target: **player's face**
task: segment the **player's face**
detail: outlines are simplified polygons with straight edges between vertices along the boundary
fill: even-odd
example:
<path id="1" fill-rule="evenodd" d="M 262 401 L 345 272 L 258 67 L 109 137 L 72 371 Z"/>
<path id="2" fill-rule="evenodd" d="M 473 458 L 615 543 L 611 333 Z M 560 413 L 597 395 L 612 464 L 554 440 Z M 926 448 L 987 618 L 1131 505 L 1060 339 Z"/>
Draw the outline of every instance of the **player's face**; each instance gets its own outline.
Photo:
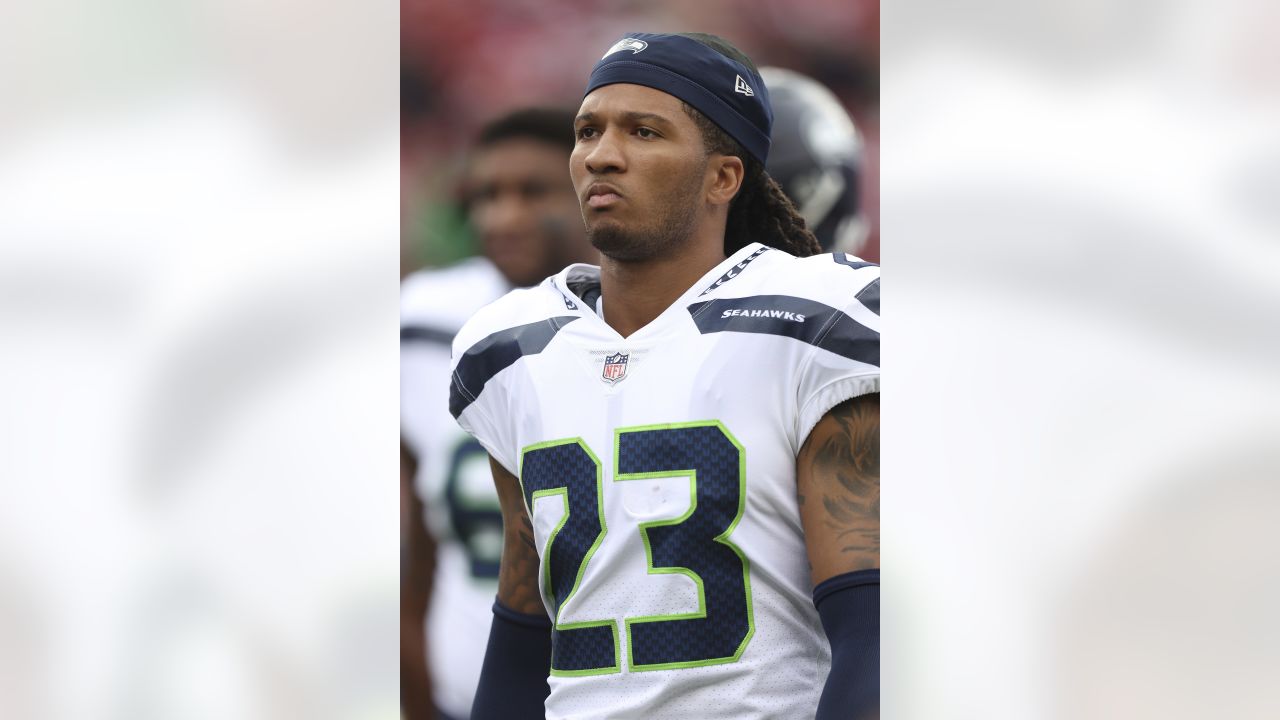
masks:
<path id="1" fill-rule="evenodd" d="M 613 84 L 596 89 L 584 99 L 575 122 L 576 142 L 569 166 L 589 239 L 596 248 L 613 259 L 634 261 L 654 257 L 690 238 L 708 187 L 707 160 L 700 132 L 677 98 L 657 90 L 633 84 Z"/>
<path id="2" fill-rule="evenodd" d="M 564 149 L 532 139 L 514 138 L 495 143 L 479 151 L 472 161 L 468 181 L 469 217 L 485 254 L 511 283 L 518 286 L 533 285 L 581 256 L 584 245 L 581 219 L 573 188 L 565 169 Z"/>

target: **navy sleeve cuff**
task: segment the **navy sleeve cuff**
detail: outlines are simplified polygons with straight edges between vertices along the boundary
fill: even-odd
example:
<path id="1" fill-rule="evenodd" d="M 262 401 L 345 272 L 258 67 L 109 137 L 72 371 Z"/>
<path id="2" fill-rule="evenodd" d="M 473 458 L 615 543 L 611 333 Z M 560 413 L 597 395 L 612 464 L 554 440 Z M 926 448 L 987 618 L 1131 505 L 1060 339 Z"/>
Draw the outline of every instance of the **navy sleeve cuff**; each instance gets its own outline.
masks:
<path id="1" fill-rule="evenodd" d="M 549 692 L 548 678 L 552 651 L 551 622 L 545 615 L 520 613 L 496 602 L 493 607 L 494 617 L 471 715 L 472 720 L 531 720 L 545 718 L 544 704 Z"/>
<path id="2" fill-rule="evenodd" d="M 873 716 L 879 705 L 879 569 L 846 573 L 821 583 L 814 591 L 814 598 L 823 626 L 831 645 L 832 665 L 819 704 L 815 720 L 843 720 Z"/>

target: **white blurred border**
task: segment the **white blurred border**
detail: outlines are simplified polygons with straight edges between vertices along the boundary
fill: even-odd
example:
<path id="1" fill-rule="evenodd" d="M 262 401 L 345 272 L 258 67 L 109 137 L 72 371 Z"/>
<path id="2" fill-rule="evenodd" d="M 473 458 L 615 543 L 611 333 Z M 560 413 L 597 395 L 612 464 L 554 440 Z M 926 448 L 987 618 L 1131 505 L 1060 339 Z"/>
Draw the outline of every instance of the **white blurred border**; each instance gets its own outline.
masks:
<path id="1" fill-rule="evenodd" d="M 62 1 L 8 4 L 0 12 L 0 369 L 0 487 L 0 718 L 398 718 L 397 340 L 399 199 L 397 6 L 384 2 L 303 3 L 296 0 L 157 3 Z"/>
<path id="2" fill-rule="evenodd" d="M 1279 474 L 1280 316 L 1280 67 L 1273 41 L 1276 4 L 1254 1 L 1024 4 L 989 0 L 960 7 L 916 2 L 884 6 L 882 86 L 882 260 L 887 276 L 884 413 L 884 716 L 908 718 L 1108 718 L 1277 717 L 1280 699 L 1273 680 L 1280 656 L 1274 606 L 1278 552 L 1269 530 Z"/>

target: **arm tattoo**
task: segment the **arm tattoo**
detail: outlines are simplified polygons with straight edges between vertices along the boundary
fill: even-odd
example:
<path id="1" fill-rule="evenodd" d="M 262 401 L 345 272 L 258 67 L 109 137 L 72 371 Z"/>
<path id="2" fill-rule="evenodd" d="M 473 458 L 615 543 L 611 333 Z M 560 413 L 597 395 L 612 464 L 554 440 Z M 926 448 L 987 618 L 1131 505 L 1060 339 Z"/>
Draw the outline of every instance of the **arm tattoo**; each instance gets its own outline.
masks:
<path id="1" fill-rule="evenodd" d="M 526 511 L 521 516 L 521 526 L 519 530 L 520 537 L 524 542 L 528 548 L 536 554 L 536 545 L 531 520 Z"/>
<path id="2" fill-rule="evenodd" d="M 498 596 L 504 605 L 519 612 L 533 614 L 546 613 L 538 585 L 539 558 L 534 545 L 531 525 L 525 513 L 515 543 L 508 541 L 504 547 L 499 576 L 499 589 Z"/>
<path id="3" fill-rule="evenodd" d="M 800 452 L 799 506 L 806 525 L 806 533 L 819 535 L 824 556 L 839 551 L 834 560 L 839 565 L 856 569 L 878 567 L 880 543 L 879 520 L 880 489 L 879 478 L 879 394 L 872 394 L 852 399 L 836 406 L 816 426 Z M 815 496 L 821 507 L 806 506 L 804 494 Z"/>
<path id="4" fill-rule="evenodd" d="M 504 519 L 504 544 L 499 573 L 498 600 L 510 609 L 529 614 L 546 614 L 538 583 L 540 565 L 531 520 L 526 509 L 519 481 L 497 463 L 491 460 L 492 467 Z"/>

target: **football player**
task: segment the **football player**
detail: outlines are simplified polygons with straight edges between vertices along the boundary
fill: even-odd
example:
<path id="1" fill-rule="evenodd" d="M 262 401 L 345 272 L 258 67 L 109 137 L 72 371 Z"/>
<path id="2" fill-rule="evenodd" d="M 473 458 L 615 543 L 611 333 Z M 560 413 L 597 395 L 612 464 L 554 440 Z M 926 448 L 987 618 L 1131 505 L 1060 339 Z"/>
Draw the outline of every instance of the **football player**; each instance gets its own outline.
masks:
<path id="1" fill-rule="evenodd" d="M 572 265 L 534 288 L 514 291 L 477 313 L 455 338 L 450 410 L 488 453 L 506 525 L 497 599 L 473 718 L 801 718 L 874 717 L 878 710 L 879 576 L 879 267 L 843 253 L 825 254 L 765 167 L 769 155 L 771 114 L 767 87 L 748 57 L 714 35 L 637 33 L 612 44 L 592 70 L 576 120 L 571 173 L 590 241 L 601 253 L 601 266 Z"/>
<path id="2" fill-rule="evenodd" d="M 567 162 L 574 143 L 571 110 L 524 109 L 495 120 L 481 131 L 468 163 L 464 191 L 467 213 L 484 255 L 441 270 L 425 271 L 409 276 L 402 285 L 401 352 L 402 482 L 409 483 L 406 541 L 407 568 L 402 601 L 402 701 L 409 720 L 436 716 L 468 718 L 483 655 L 502 542 L 501 517 L 484 449 L 459 429 L 446 412 L 449 381 L 449 347 L 454 335 L 471 313 L 515 287 L 531 285 L 572 262 L 597 256 L 585 237 Z"/>

